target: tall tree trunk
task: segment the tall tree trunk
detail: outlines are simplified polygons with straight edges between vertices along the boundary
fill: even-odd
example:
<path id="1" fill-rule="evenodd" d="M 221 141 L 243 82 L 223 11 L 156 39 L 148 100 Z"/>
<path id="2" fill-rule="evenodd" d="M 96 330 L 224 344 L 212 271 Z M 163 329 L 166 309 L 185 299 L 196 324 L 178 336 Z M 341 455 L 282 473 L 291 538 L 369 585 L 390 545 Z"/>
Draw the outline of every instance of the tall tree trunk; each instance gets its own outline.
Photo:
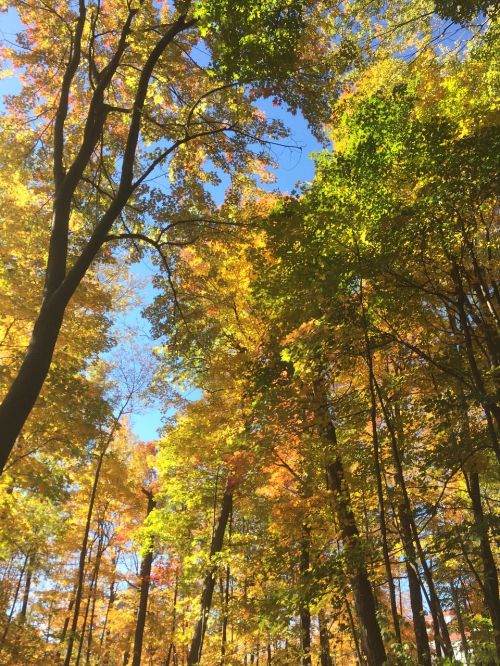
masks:
<path id="1" fill-rule="evenodd" d="M 3 471 L 11 451 L 37 399 L 49 370 L 62 323 L 67 300 L 55 296 L 52 300 L 45 300 L 35 323 L 30 343 L 22 364 L 16 377 L 3 401 L 0 405 L 0 432 L 2 433 L 0 441 L 0 473 Z"/>
<path id="2" fill-rule="evenodd" d="M 26 555 L 23 564 L 17 583 L 15 591 L 14 596 L 9 614 L 7 618 L 5 627 L 0 638 L 0 655 L 3 650 L 8 633 L 12 620 L 12 619 L 17 602 L 24 575 L 28 562 L 29 557 L 30 556 Z"/>
<path id="3" fill-rule="evenodd" d="M 70 666 L 73 652 L 74 642 L 76 637 L 82 599 L 85 575 L 85 563 L 87 555 L 88 543 L 94 507 L 100 475 L 105 454 L 107 447 L 100 452 L 97 463 L 87 511 L 87 516 L 79 559 L 76 589 L 73 606 L 73 611 L 66 652 L 64 666 Z"/>
<path id="4" fill-rule="evenodd" d="M 224 666 L 225 662 L 226 649 L 227 645 L 227 630 L 228 622 L 229 600 L 230 576 L 230 568 L 228 565 L 226 568 L 224 581 L 221 577 L 221 599 L 222 615 L 221 638 L 221 653 L 220 666 Z"/>
<path id="5" fill-rule="evenodd" d="M 112 427 L 99 454 L 95 471 L 87 513 L 85 528 L 80 552 L 78 570 L 73 607 L 73 612 L 66 654 L 64 662 L 64 666 L 70 666 L 79 617 L 85 573 L 85 563 L 87 552 L 88 542 L 99 481 L 103 463 L 108 448 L 112 441 L 120 420 L 132 396 L 132 390 L 126 397 L 118 413 L 114 418 Z"/>
<path id="6" fill-rule="evenodd" d="M 318 616 L 320 646 L 320 662 L 321 666 L 333 666 L 333 663 L 330 650 L 330 645 L 328 628 L 327 621 L 324 611 L 319 611 Z"/>
<path id="7" fill-rule="evenodd" d="M 150 584 L 151 569 L 154 555 L 150 545 L 142 559 L 140 571 L 141 586 L 140 591 L 140 598 L 136 622 L 132 663 L 132 666 L 140 666 L 141 660 L 144 632 L 147 615 L 147 609 Z M 146 517 L 150 515 L 155 506 L 154 496 L 152 492 L 148 490 L 144 490 L 148 500 Z"/>
<path id="8" fill-rule="evenodd" d="M 342 460 L 338 457 L 327 468 L 329 487 L 334 492 L 337 518 L 340 528 L 349 571 L 348 576 L 354 599 L 355 606 L 360 626 L 361 641 L 369 666 L 377 666 L 386 662 L 386 656 L 379 625 L 376 615 L 375 599 L 366 568 L 359 547 L 359 533 L 351 506 L 350 494 L 345 478 Z M 333 423 L 328 430 L 333 431 Z"/>
<path id="9" fill-rule="evenodd" d="M 363 287 L 363 281 L 361 278 L 359 296 L 365 344 L 365 358 L 368 369 L 370 404 L 370 418 L 371 424 L 375 475 L 379 508 L 379 521 L 382 540 L 382 550 L 389 592 L 389 598 L 394 631 L 397 643 L 401 644 L 400 620 L 398 616 L 395 587 L 392 572 L 388 543 L 385 504 L 380 457 L 380 450 L 377 423 L 377 404 L 373 363 L 372 348 L 364 302 Z M 361 259 L 356 245 L 359 263 Z"/>
<path id="10" fill-rule="evenodd" d="M 75 662 L 75 666 L 79 666 L 83 648 L 89 613 L 94 595 L 94 589 L 97 583 L 100 566 L 103 547 L 103 536 L 100 534 L 97 545 L 97 551 L 93 570 L 90 582 L 88 595 L 84 613 L 84 616 L 79 638 L 77 656 Z"/>
<path id="11" fill-rule="evenodd" d="M 366 656 L 369 666 L 378 666 L 386 661 L 386 654 L 376 614 L 375 599 L 363 557 L 360 551 L 359 532 L 352 508 L 349 488 L 345 478 L 343 463 L 338 451 L 338 446 L 336 430 L 329 413 L 329 408 L 325 389 L 322 380 L 314 382 L 315 397 L 317 401 L 316 409 L 318 423 L 322 425 L 325 438 L 329 445 L 333 461 L 328 464 L 326 470 L 329 489 L 333 492 L 335 510 L 349 569 L 348 578 L 353 594 L 356 611 L 359 620 L 362 646 Z"/>
<path id="12" fill-rule="evenodd" d="M 416 555 L 412 537 L 411 526 L 406 504 L 402 502 L 398 506 L 398 511 L 400 522 L 401 538 L 405 555 L 405 563 L 408 581 L 412 614 L 413 625 L 415 637 L 418 663 L 424 666 L 431 666 L 431 660 L 430 648 L 426 626 L 420 581 L 417 568 Z"/>
<path id="13" fill-rule="evenodd" d="M 477 472 L 472 472 L 466 477 L 468 490 L 471 499 L 474 517 L 475 528 L 480 538 L 480 551 L 484 574 L 482 587 L 485 605 L 489 612 L 492 623 L 497 656 L 500 661 L 500 613 L 499 582 L 498 575 L 488 535 L 488 528 L 483 511 L 480 492 L 479 475 Z"/>
<path id="14" fill-rule="evenodd" d="M 355 650 L 359 665 L 360 666 L 364 663 L 363 656 L 359 642 L 350 603 L 346 597 L 345 602 L 351 633 L 355 648 Z"/>
<path id="15" fill-rule="evenodd" d="M 311 617 L 308 600 L 309 595 L 310 569 L 310 529 L 307 525 L 302 525 L 302 532 L 300 542 L 299 568 L 302 591 L 299 610 L 300 624 L 301 662 L 302 666 L 311 666 Z"/>
<path id="16" fill-rule="evenodd" d="M 97 555 L 98 559 L 96 563 L 95 572 L 93 582 L 93 588 L 91 596 L 92 599 L 91 604 L 91 608 L 87 641 L 86 656 L 86 666 L 89 666 L 91 653 L 94 629 L 95 612 L 97 597 L 99 572 L 102 559 L 102 555 L 105 549 L 104 540 L 104 534 L 102 537 L 102 545 Z M 90 602 L 90 595 L 89 600 Z"/>
<path id="17" fill-rule="evenodd" d="M 76 580 L 71 594 L 70 601 L 68 607 L 67 613 L 63 625 L 63 627 L 59 641 L 62 643 L 65 641 L 69 625 L 72 616 L 72 612 L 74 605 L 75 601 L 75 597 L 77 589 L 77 582 Z"/>
<path id="18" fill-rule="evenodd" d="M 168 651 L 165 663 L 165 666 L 170 666 L 170 662 L 171 658 L 175 653 L 175 639 L 177 616 L 177 607 L 178 585 L 178 572 L 175 578 L 175 583 L 173 600 L 172 617 L 171 631 L 170 640 Z"/>
<path id="19" fill-rule="evenodd" d="M 215 575 L 216 569 L 212 563 L 211 563 L 205 577 L 202 590 L 200 615 L 196 624 L 190 647 L 187 662 L 188 666 L 194 666 L 200 663 L 206 626 L 211 605 L 216 579 Z M 210 559 L 222 549 L 226 527 L 232 511 L 232 489 L 226 488 L 223 497 L 221 510 L 218 521 L 217 527 L 213 535 L 210 550 Z"/>
<path id="20" fill-rule="evenodd" d="M 23 594 L 22 606 L 19 615 L 20 619 L 23 623 L 26 619 L 30 593 L 32 578 L 32 556 L 29 556 L 27 564 L 25 583 Z"/>
<path id="21" fill-rule="evenodd" d="M 389 412 L 376 378 L 373 379 L 389 433 L 392 453 L 396 471 L 396 482 L 401 492 L 404 509 L 404 520 L 409 522 L 412 539 L 403 541 L 409 546 L 409 550 L 406 554 L 411 564 L 412 540 L 415 545 L 429 593 L 429 605 L 433 619 L 436 647 L 438 653 L 442 648 L 446 657 L 453 658 L 453 651 L 449 634 L 439 598 L 436 591 L 432 574 L 422 547 L 417 526 L 414 519 L 410 500 L 407 490 L 399 448 L 398 438 L 402 440 L 403 436 L 399 411 L 396 411 L 399 431 L 397 436 L 392 416 Z M 425 642 L 422 625 L 414 630 L 421 636 L 422 655 L 425 655 Z M 415 589 L 415 603 L 417 609 L 419 605 Z M 417 569 L 414 560 L 415 574 Z"/>
<path id="22" fill-rule="evenodd" d="M 127 46 L 127 40 L 137 8 L 130 8 L 123 24 L 115 52 L 101 72 L 89 103 L 82 142 L 78 148 L 74 160 L 65 167 L 64 162 L 65 123 L 67 118 L 72 84 L 81 59 L 81 43 L 86 21 L 86 2 L 79 0 L 79 15 L 72 38 L 72 54 L 67 63 L 60 86 L 60 94 L 54 121 L 53 171 L 54 175 L 53 218 L 45 276 L 45 294 L 33 331 L 30 343 L 20 369 L 0 406 L 0 473 L 4 468 L 6 461 L 37 399 L 49 370 L 67 305 L 84 277 L 106 239 L 113 224 L 120 215 L 134 191 L 134 162 L 140 134 L 144 106 L 151 76 L 158 61 L 168 46 L 177 35 L 193 25 L 197 19 L 186 21 L 186 15 L 179 16 L 159 39 L 148 55 L 141 71 L 135 94 L 121 167 L 119 186 L 106 211 L 96 223 L 79 256 L 68 271 L 67 262 L 69 235 L 69 224 L 73 203 L 73 196 L 90 161 L 105 125 L 109 109 L 104 99 Z"/>
<path id="23" fill-rule="evenodd" d="M 98 664 L 107 664 L 109 660 L 109 652 L 107 646 L 103 653 L 103 645 L 104 647 L 109 634 L 108 623 L 110 611 L 114 603 L 116 595 L 115 594 L 115 587 L 116 583 L 114 569 L 113 572 L 113 576 L 110 584 L 108 602 L 103 625 L 99 641 L 99 647 L 101 654 Z M 116 557 L 112 558 L 113 569 L 116 565 Z"/>
<path id="24" fill-rule="evenodd" d="M 451 592 L 458 626 L 461 638 L 461 644 L 462 650 L 465 656 L 465 660 L 467 665 L 469 662 L 469 647 L 467 638 L 465 628 L 458 591 L 455 585 L 453 579 L 450 583 Z"/>

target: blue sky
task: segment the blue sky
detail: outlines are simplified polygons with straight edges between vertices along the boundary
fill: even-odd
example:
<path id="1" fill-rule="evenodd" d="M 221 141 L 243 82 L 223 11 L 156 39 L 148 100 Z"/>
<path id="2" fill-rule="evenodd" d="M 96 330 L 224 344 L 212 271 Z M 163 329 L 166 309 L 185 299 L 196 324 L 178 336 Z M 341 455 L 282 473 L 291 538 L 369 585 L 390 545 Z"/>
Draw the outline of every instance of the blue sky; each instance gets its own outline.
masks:
<path id="1" fill-rule="evenodd" d="M 279 167 L 275 170 L 276 182 L 271 185 L 266 185 L 266 189 L 275 189 L 281 192 L 291 192 L 298 182 L 306 182 L 312 179 L 314 172 L 314 164 L 309 155 L 321 149 L 320 145 L 308 129 L 307 124 L 301 114 L 293 115 L 280 106 L 273 105 L 271 99 L 259 101 L 258 106 L 271 118 L 278 118 L 289 128 L 290 136 L 284 143 L 294 145 L 298 148 L 274 147 L 273 156 Z M 133 268 L 133 275 L 141 282 L 140 295 L 141 304 L 130 308 L 127 312 L 117 315 L 115 324 L 118 328 L 125 327 L 132 332 L 135 339 L 143 340 L 145 345 L 153 346 L 154 342 L 149 339 L 149 324 L 141 315 L 141 310 L 150 303 L 155 294 L 152 285 L 152 278 L 156 270 L 150 259 L 146 258 Z M 133 430 L 139 439 L 147 441 L 155 438 L 162 422 L 163 413 L 155 406 L 133 415 L 132 420 Z M 16 12 L 10 9 L 7 13 L 0 14 L 0 42 L 15 42 L 16 34 L 22 27 Z M 3 107 L 3 96 L 17 93 L 20 89 L 20 82 L 13 76 L 0 77 L 0 109 Z M 223 200 L 227 179 L 223 179 L 221 185 L 212 189 L 212 194 L 218 203 Z M 196 398 L 198 394 L 194 391 L 189 397 Z"/>

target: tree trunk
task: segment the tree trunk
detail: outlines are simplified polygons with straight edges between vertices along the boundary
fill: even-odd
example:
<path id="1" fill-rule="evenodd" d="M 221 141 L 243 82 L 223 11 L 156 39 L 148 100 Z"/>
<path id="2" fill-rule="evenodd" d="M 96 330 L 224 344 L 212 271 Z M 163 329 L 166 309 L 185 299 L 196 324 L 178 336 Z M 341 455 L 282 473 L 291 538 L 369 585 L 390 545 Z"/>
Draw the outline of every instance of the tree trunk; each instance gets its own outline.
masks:
<path id="1" fill-rule="evenodd" d="M 97 583 L 103 548 L 103 538 L 101 533 L 98 540 L 96 556 L 93 570 L 90 582 L 88 595 L 84 615 L 83 622 L 80 633 L 77 656 L 75 662 L 75 666 L 79 666 L 83 648 L 86 629 L 93 598 L 94 598 L 94 590 Z M 91 626 L 90 628 L 90 634 L 91 632 Z"/>
<path id="2" fill-rule="evenodd" d="M 0 473 L 3 471 L 11 451 L 37 399 L 49 370 L 68 300 L 54 297 L 44 301 L 34 327 L 30 343 L 19 371 L 9 390 L 0 406 Z"/>
<path id="3" fill-rule="evenodd" d="M 362 652 L 359 643 L 355 625 L 353 616 L 350 604 L 347 598 L 345 600 L 346 609 L 347 613 L 353 641 L 354 642 L 355 650 L 358 661 L 359 666 L 361 666 L 364 662 Z"/>
<path id="4" fill-rule="evenodd" d="M 380 388 L 374 377 L 374 382 L 389 433 L 393 458 L 396 469 L 396 481 L 401 493 L 404 506 L 404 519 L 409 522 L 411 535 L 416 548 L 425 579 L 429 592 L 429 605 L 432 615 L 435 635 L 436 651 L 440 652 L 442 647 L 446 657 L 453 657 L 453 651 L 446 623 L 439 598 L 436 591 L 431 571 L 421 544 L 417 526 L 415 522 L 407 489 L 399 450 L 398 439 L 402 440 L 403 435 L 400 423 L 399 412 L 397 412 L 399 427 L 397 436 L 393 420 L 388 410 Z M 422 655 L 425 655 L 425 640 L 423 635 L 422 626 L 414 629 L 421 635 Z M 404 540 L 410 548 L 410 565 L 411 563 L 412 538 Z M 418 600 L 415 595 L 416 610 L 418 608 Z M 418 572 L 414 564 L 414 573 Z"/>
<path id="5" fill-rule="evenodd" d="M 320 666 L 333 666 L 333 663 L 330 651 L 329 633 L 328 631 L 327 620 L 324 611 L 319 611 L 318 616 L 319 631 L 320 645 Z"/>
<path id="6" fill-rule="evenodd" d="M 78 624 L 85 572 L 85 564 L 88 542 L 94 507 L 101 471 L 105 455 L 112 441 L 120 420 L 132 396 L 132 390 L 126 397 L 118 413 L 114 418 L 112 427 L 99 454 L 93 481 L 87 514 L 86 522 L 79 559 L 78 573 L 75 593 L 73 605 L 74 607 L 64 666 L 70 666 L 75 638 Z M 64 635 L 66 632 L 66 625 L 63 630 Z"/>
<path id="7" fill-rule="evenodd" d="M 216 569 L 211 563 L 204 580 L 201 598 L 201 607 L 199 619 L 196 624 L 190 647 L 187 662 L 188 666 L 194 666 L 200 663 L 206 626 L 211 605 L 216 579 L 215 575 Z M 226 489 L 223 496 L 222 505 L 217 527 L 213 535 L 210 550 L 210 558 L 212 559 L 215 554 L 221 551 L 223 546 L 224 536 L 227 524 L 232 511 L 232 490 Z"/>
<path id="8" fill-rule="evenodd" d="M 100 452 L 96 468 L 89 503 L 84 533 L 80 552 L 76 588 L 73 606 L 73 612 L 65 659 L 64 666 L 70 666 L 71 662 L 74 643 L 77 631 L 84 584 L 85 570 L 85 564 L 87 553 L 88 542 L 94 507 L 100 475 L 105 453 L 107 447 Z"/>
<path id="9" fill-rule="evenodd" d="M 23 597 L 21 610 L 19 614 L 19 618 L 23 623 L 26 619 L 30 593 L 32 578 L 32 557 L 30 556 L 28 560 L 27 567 Z"/>
<path id="10" fill-rule="evenodd" d="M 375 598 L 359 546 L 359 533 L 351 506 L 349 490 L 345 478 L 342 460 L 337 456 L 334 462 L 330 463 L 327 468 L 329 487 L 335 494 L 336 511 L 341 533 L 349 571 L 348 575 L 353 595 L 360 626 L 361 641 L 369 666 L 378 666 L 386 661 L 386 655 L 376 614 Z M 336 444 L 336 437 L 333 433 L 333 424 L 330 424 L 330 439 L 334 436 Z"/>
<path id="11" fill-rule="evenodd" d="M 457 622 L 461 638 L 461 642 L 462 650 L 465 656 L 465 660 L 467 665 L 469 662 L 469 648 L 465 628 L 460 602 L 458 591 L 455 585 L 453 579 L 450 583 L 451 592 L 453 600 Z"/>
<path id="12" fill-rule="evenodd" d="M 417 662 L 423 666 L 431 666 L 431 657 L 425 618 L 420 581 L 417 569 L 416 559 L 416 555 L 412 538 L 411 524 L 407 512 L 407 508 L 404 502 L 401 502 L 398 508 L 401 530 L 401 536 L 405 557 L 405 561 L 410 597 L 410 601 L 417 653 Z"/>
<path id="13" fill-rule="evenodd" d="M 140 575 L 141 582 L 139 608 L 137 614 L 132 662 L 132 666 L 140 666 L 145 625 L 146 623 L 151 571 L 153 559 L 153 552 L 150 545 L 141 562 Z M 155 506 L 155 502 L 152 492 L 144 490 L 148 500 L 146 518 L 151 513 Z"/>
<path id="14" fill-rule="evenodd" d="M 480 550 L 484 573 L 482 589 L 484 598 L 485 605 L 489 612 L 492 623 L 497 656 L 500 661 L 500 613 L 499 582 L 498 575 L 488 535 L 488 530 L 482 506 L 480 490 L 479 477 L 478 472 L 473 472 L 469 475 L 467 485 L 472 504 L 474 517 L 475 527 L 480 539 Z"/>
<path id="15" fill-rule="evenodd" d="M 389 597 L 392 619 L 396 642 L 401 645 L 401 637 L 400 622 L 397 610 L 396 594 L 389 553 L 382 475 L 380 457 L 380 450 L 377 423 L 377 404 L 375 386 L 375 378 L 373 368 L 372 350 L 363 296 L 363 282 L 361 278 L 359 295 L 365 344 L 365 358 L 368 369 L 370 404 L 370 417 L 372 432 L 374 467 L 379 507 L 379 521 L 382 540 L 382 550 L 389 592 Z"/>
<path id="16" fill-rule="evenodd" d="M 302 591 L 299 610 L 300 626 L 301 662 L 302 666 L 311 666 L 311 618 L 308 600 L 309 595 L 310 563 L 310 528 L 303 524 L 300 545 L 299 569 Z"/>
<path id="17" fill-rule="evenodd" d="M 178 585 L 178 574 L 176 574 L 173 600 L 171 634 L 170 642 L 166 659 L 165 666 L 170 666 L 170 662 L 171 658 L 175 653 L 175 638 L 177 615 L 177 607 Z"/>
<path id="18" fill-rule="evenodd" d="M 24 560 L 22 568 L 19 576 L 14 595 L 13 601 L 11 607 L 2 636 L 0 638 L 0 653 L 2 652 L 5 643 L 12 619 L 19 594 L 26 567 L 28 563 L 29 556 L 27 555 Z"/>

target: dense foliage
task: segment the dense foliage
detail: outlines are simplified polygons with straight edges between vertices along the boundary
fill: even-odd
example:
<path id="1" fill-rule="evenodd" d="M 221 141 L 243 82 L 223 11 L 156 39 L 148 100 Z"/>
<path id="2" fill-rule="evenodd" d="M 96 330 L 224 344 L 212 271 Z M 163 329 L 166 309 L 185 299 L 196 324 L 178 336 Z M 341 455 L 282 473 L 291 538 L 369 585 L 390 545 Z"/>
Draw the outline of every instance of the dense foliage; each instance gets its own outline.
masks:
<path id="1" fill-rule="evenodd" d="M 1 117 L 0 384 L 4 398 L 0 411 L 0 664 L 177 665 L 491 664 L 500 663 L 500 610 L 498 568 L 500 428 L 498 247 L 499 133 L 499 27 L 492 3 L 406 2 L 333 4 L 313 1 L 44 2 L 1 2 L 25 27 L 2 51 L 21 88 L 6 98 Z M 287 141 L 286 121 L 269 118 L 263 107 L 270 96 L 275 106 L 304 117 L 325 148 L 314 156 L 315 177 L 287 195 L 272 187 L 275 146 Z M 163 428 L 156 441 L 141 442 L 132 415 L 153 407 L 163 414 Z M 136 264 L 146 258 L 154 266 L 154 295 L 143 299 Z M 155 344 L 130 329 L 127 316 L 140 302 Z"/>

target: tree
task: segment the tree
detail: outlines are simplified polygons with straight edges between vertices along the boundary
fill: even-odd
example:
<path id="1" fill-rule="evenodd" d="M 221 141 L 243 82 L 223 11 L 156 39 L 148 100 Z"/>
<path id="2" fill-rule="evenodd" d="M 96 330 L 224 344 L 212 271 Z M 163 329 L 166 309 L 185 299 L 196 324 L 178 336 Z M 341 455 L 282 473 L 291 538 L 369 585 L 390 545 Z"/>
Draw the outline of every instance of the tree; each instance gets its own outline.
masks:
<path id="1" fill-rule="evenodd" d="M 30 124 L 31 109 L 39 109 L 25 140 L 36 142 L 32 157 L 38 176 L 52 203 L 52 229 L 48 240 L 43 295 L 26 354 L 0 408 L 2 439 L 2 468 L 35 403 L 50 368 L 68 304 L 95 261 L 106 263 L 105 244 L 121 240 L 147 243 L 162 251 L 194 234 L 198 223 L 208 224 L 213 210 L 202 183 L 213 178 L 201 168 L 206 159 L 229 172 L 233 161 L 242 170 L 255 159 L 247 144 L 260 145 L 283 134 L 278 126 L 270 125 L 251 109 L 252 86 L 239 83 L 240 70 L 244 82 L 249 82 L 249 71 L 257 84 L 287 73 L 293 60 L 297 32 L 302 25 L 300 2 L 282 9 L 278 2 L 263 2 L 263 12 L 253 12 L 251 4 L 242 3 L 238 14 L 228 13 L 226 5 L 206 3 L 196 7 L 189 2 L 159 7 L 150 2 L 111 7 L 88 5 L 82 0 L 75 11 L 69 2 L 55 11 L 38 4 L 13 3 L 27 29 L 19 38 L 19 49 L 10 49 L 9 56 L 17 68 L 26 68 L 30 83 L 10 101 L 11 121 L 4 135 L 12 137 L 19 125 Z M 222 80 L 213 69 L 201 68 L 190 53 L 201 39 L 216 55 Z M 148 183 L 165 166 L 171 171 L 171 195 L 166 195 Z M 245 31 L 248 54 L 229 38 Z M 165 270 L 171 270 L 165 258 Z"/>

